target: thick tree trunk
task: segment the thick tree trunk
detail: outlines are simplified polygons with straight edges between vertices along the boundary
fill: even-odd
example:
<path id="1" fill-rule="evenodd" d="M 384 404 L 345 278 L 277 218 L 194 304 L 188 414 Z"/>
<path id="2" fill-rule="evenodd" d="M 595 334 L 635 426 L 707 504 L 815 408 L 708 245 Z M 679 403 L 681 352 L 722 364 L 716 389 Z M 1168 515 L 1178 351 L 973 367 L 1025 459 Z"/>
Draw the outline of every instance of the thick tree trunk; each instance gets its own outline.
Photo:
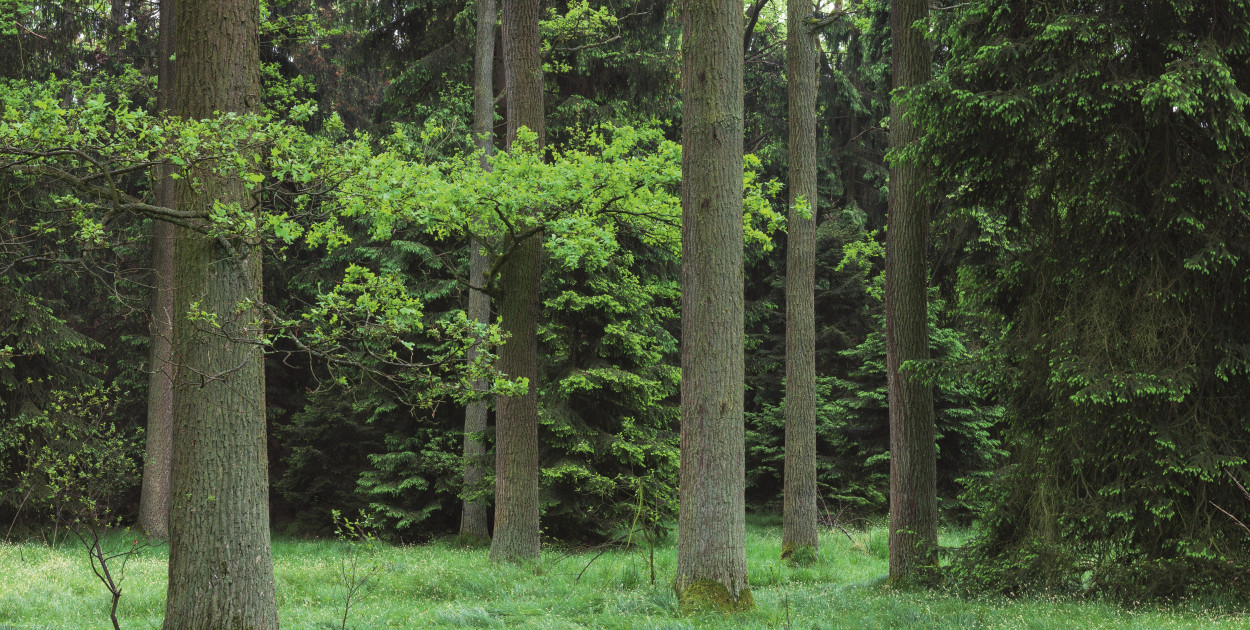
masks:
<path id="1" fill-rule="evenodd" d="M 745 610 L 755 606 L 748 583 L 745 552 L 744 455 L 744 328 L 742 200 L 743 110 L 743 4 L 732 0 L 684 0 L 682 37 L 683 149 L 681 460 L 678 552 L 675 589 L 684 608 L 712 607 L 724 610 Z"/>
<path id="2" fill-rule="evenodd" d="M 173 259 L 174 225 L 157 220 L 153 225 L 152 246 L 152 299 L 150 329 L 150 363 L 145 456 L 138 521 L 141 528 L 152 536 L 167 537 L 170 496 L 170 462 L 172 451 L 173 380 L 174 367 L 172 346 L 173 326 Z M 170 57 L 173 53 L 175 0 L 160 0 L 160 32 L 157 49 L 158 65 L 157 110 L 163 113 L 169 110 L 173 79 L 173 69 Z M 176 203 L 175 188 L 165 169 L 156 171 L 153 185 L 155 205 L 172 208 Z"/>
<path id="3" fill-rule="evenodd" d="M 928 359 L 926 250 L 928 235 L 928 213 L 919 194 L 919 169 L 912 163 L 898 163 L 890 168 L 888 225 L 886 251 L 886 340 L 891 457 L 889 539 L 889 570 L 891 583 L 907 583 L 921 578 L 921 572 L 935 564 L 937 518 L 935 425 L 931 387 L 899 371 L 902 363 Z M 927 0 L 894 0 L 891 11 L 893 82 L 895 90 L 924 83 L 930 76 L 931 54 L 923 33 L 911 25 L 927 17 Z M 906 115 L 906 109 L 896 96 L 891 105 L 890 146 L 896 150 L 918 140 L 919 130 Z"/>
<path id="4" fill-rule="evenodd" d="M 518 242 L 503 266 L 499 285 L 501 293 L 499 310 L 500 326 L 510 337 L 499 350 L 498 367 L 510 378 L 524 377 L 530 381 L 528 394 L 518 397 L 499 397 L 496 402 L 496 469 L 495 524 L 490 554 L 491 561 L 523 561 L 536 559 L 540 556 L 537 379 L 538 372 L 537 327 L 542 238 L 540 231 Z M 520 127 L 524 126 L 537 133 L 540 151 L 545 141 L 545 126 L 539 26 L 540 6 L 538 0 L 505 0 L 503 7 L 503 37 L 508 128 L 508 144 L 511 149 Z M 523 231 L 532 227 L 520 221 L 517 229 Z"/>
<path id="5" fill-rule="evenodd" d="M 811 0 L 787 0 L 787 68 L 789 100 L 789 137 L 790 209 L 788 221 L 786 284 L 786 355 L 784 500 L 782 557 L 800 563 L 814 561 L 818 547 L 816 465 L 815 324 L 814 316 L 815 230 L 817 207 L 816 121 L 817 61 L 814 33 L 802 22 L 811 14 Z M 802 217 L 796 210 L 802 202 L 811 210 L 808 218 Z"/>
<path id="6" fill-rule="evenodd" d="M 493 152 L 494 96 L 493 91 L 493 67 L 495 39 L 496 7 L 495 0 L 478 0 L 477 12 L 474 99 L 474 121 L 473 132 L 483 153 L 481 165 L 485 171 L 490 169 L 488 158 Z M 465 461 L 464 492 L 473 491 L 483 482 L 486 470 L 484 433 L 488 426 L 488 405 L 484 400 L 466 405 L 464 429 L 464 457 Z M 481 500 L 472 501 L 464 499 L 459 537 L 461 544 L 475 545 L 490 540 L 488 525 L 489 503 Z M 484 287 L 489 262 L 476 241 L 470 241 L 470 287 Z M 467 316 L 476 322 L 490 323 L 490 299 L 485 293 L 469 288 Z M 474 381 L 475 390 L 484 390 L 487 386 L 486 381 Z M 477 356 L 477 350 L 470 350 L 468 359 L 472 362 Z"/>
<path id="7" fill-rule="evenodd" d="M 278 627 L 269 530 L 264 377 L 257 309 L 244 306 L 261 298 L 261 261 L 259 244 L 228 237 L 229 245 L 181 227 L 175 231 L 174 355 L 177 368 L 174 385 L 174 436 L 168 596 L 164 626 L 167 630 L 258 630 Z M 206 118 L 217 112 L 256 112 L 260 103 L 258 44 L 258 0 L 182 0 L 178 7 L 173 113 L 186 118 Z M 178 187 L 178 208 L 202 208 L 213 202 L 251 204 L 242 181 L 201 175 L 205 186 L 197 192 L 183 184 Z M 200 310 L 216 315 L 216 325 L 186 317 L 193 304 Z"/>

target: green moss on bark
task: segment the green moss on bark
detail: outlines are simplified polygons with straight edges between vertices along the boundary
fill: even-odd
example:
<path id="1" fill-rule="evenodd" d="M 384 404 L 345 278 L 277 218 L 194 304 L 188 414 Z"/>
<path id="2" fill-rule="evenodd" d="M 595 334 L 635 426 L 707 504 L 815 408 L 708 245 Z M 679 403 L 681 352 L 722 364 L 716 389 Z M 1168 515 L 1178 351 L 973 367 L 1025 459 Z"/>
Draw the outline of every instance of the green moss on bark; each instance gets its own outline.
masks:
<path id="1" fill-rule="evenodd" d="M 815 563 L 817 559 L 817 552 L 815 547 L 808 545 L 797 545 L 788 542 L 783 544 L 781 558 L 788 561 L 793 566 L 808 566 Z"/>
<path id="2" fill-rule="evenodd" d="M 682 609 L 688 612 L 710 610 L 727 613 L 744 612 L 754 610 L 755 604 L 749 586 L 738 592 L 736 598 L 723 584 L 709 579 L 699 579 L 677 590 L 677 595 Z"/>

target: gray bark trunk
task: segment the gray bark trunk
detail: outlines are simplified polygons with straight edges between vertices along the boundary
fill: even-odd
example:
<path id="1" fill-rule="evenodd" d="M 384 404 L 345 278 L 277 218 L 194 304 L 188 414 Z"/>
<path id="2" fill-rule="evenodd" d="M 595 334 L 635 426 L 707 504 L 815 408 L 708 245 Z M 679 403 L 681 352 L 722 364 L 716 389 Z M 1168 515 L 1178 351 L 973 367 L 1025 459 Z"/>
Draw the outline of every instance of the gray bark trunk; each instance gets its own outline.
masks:
<path id="1" fill-rule="evenodd" d="M 811 0 L 787 0 L 787 69 L 789 100 L 789 142 L 790 210 L 788 220 L 786 283 L 786 366 L 784 495 L 782 556 L 797 562 L 813 561 L 818 547 L 816 465 L 816 398 L 814 293 L 815 271 L 815 219 L 817 211 L 816 115 L 817 73 L 816 38 L 803 22 L 811 13 Z M 802 200 L 810 208 L 810 218 L 803 218 L 796 210 Z"/>
<path id="2" fill-rule="evenodd" d="M 683 150 L 681 459 L 678 549 L 675 590 L 683 607 L 743 610 L 755 607 L 747 579 L 745 544 L 743 385 L 744 381 L 744 327 L 742 202 L 743 108 L 743 4 L 732 0 L 684 0 L 683 7 L 682 62 L 683 120 Z"/>
<path id="3" fill-rule="evenodd" d="M 144 465 L 139 508 L 139 526 L 151 535 L 163 538 L 168 536 L 168 520 L 170 496 L 170 464 L 172 449 L 173 386 L 174 370 L 172 347 L 173 325 L 173 259 L 174 225 L 156 220 L 153 225 L 152 246 L 152 299 L 150 329 L 150 366 Z M 157 110 L 163 113 L 169 111 L 173 77 L 173 66 L 170 58 L 174 49 L 174 22 L 175 0 L 160 0 L 160 31 L 157 49 L 158 65 Z M 175 188 L 165 169 L 159 169 L 154 175 L 153 190 L 156 206 L 173 207 L 176 203 Z"/>
<path id="4" fill-rule="evenodd" d="M 540 530 L 537 383 L 538 369 L 537 330 L 542 234 L 538 233 L 518 242 L 503 266 L 499 285 L 501 293 L 499 315 L 501 327 L 510 337 L 499 350 L 498 368 L 511 378 L 524 377 L 529 379 L 529 393 L 518 397 L 499 397 L 496 402 L 496 471 L 495 524 L 490 554 L 491 560 L 517 562 L 538 559 L 541 547 Z M 537 133 L 540 150 L 545 141 L 545 121 L 539 28 L 540 4 L 537 0 L 505 0 L 503 7 L 503 37 L 509 148 L 514 143 L 519 127 L 524 126 Z M 518 231 L 534 227 L 519 221 Z"/>
<path id="5" fill-rule="evenodd" d="M 240 306 L 261 299 L 261 259 L 258 244 L 230 236 L 230 252 L 218 240 L 178 227 L 175 246 L 174 337 L 175 378 L 169 576 L 165 630 L 259 630 L 278 628 L 269 528 L 264 377 L 257 309 Z M 185 118 L 206 118 L 217 112 L 256 112 L 260 106 L 258 42 L 259 8 L 257 0 L 183 0 L 178 7 L 173 112 Z M 204 187 L 195 192 L 179 179 L 178 207 L 203 208 L 214 200 L 248 206 L 252 203 L 241 181 L 202 175 Z M 218 328 L 186 317 L 193 304 L 217 317 Z"/>
<path id="6" fill-rule="evenodd" d="M 889 206 L 886 251 L 886 340 L 891 463 L 889 533 L 889 571 L 891 583 L 908 583 L 922 578 L 922 572 L 935 565 L 937 517 L 935 428 L 931 387 L 899 371 L 904 362 L 929 359 L 927 320 L 927 265 L 928 215 L 919 193 L 920 171 L 912 162 L 891 165 L 889 184 Z M 931 52 L 922 32 L 911 25 L 928 17 L 927 0 L 894 0 L 891 10 L 893 86 L 897 89 L 925 83 L 930 77 Z M 920 131 L 906 115 L 906 109 L 896 97 L 891 104 L 890 145 L 893 150 L 917 142 Z"/>
<path id="7" fill-rule="evenodd" d="M 496 12 L 496 0 L 479 0 L 477 10 L 474 99 L 474 121 L 473 132 L 479 147 L 483 152 L 481 164 L 483 170 L 490 170 L 488 158 L 493 152 L 494 96 L 493 91 L 493 70 Z M 488 406 L 485 400 L 466 405 L 464 431 L 464 457 L 465 461 L 464 492 L 471 492 L 481 484 L 486 472 L 484 432 L 488 429 Z M 478 544 L 490 540 L 488 525 L 489 503 L 481 500 L 472 501 L 467 499 L 463 503 L 459 538 L 462 544 Z M 478 242 L 471 241 L 469 287 L 485 286 L 488 261 Z M 473 320 L 485 324 L 490 322 L 490 299 L 485 293 L 469 288 L 467 315 Z M 486 390 L 487 382 L 479 380 L 474 382 L 474 390 Z M 478 356 L 477 350 L 470 350 L 468 359 L 472 362 Z"/>

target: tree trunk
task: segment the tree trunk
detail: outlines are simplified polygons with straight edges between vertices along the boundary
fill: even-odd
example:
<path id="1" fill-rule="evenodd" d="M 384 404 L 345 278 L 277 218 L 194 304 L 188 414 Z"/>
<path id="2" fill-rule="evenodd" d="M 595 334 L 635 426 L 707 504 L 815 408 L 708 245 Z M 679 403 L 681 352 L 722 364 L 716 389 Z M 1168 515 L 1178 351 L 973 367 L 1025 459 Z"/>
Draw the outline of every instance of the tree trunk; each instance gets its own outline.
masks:
<path id="1" fill-rule="evenodd" d="M 490 554 L 491 560 L 517 562 L 537 559 L 540 554 L 537 384 L 538 368 L 537 332 L 542 236 L 540 231 L 518 242 L 503 265 L 499 284 L 501 295 L 499 310 L 500 326 L 510 337 L 499 350 L 498 367 L 510 378 L 525 377 L 529 382 L 528 394 L 517 397 L 499 397 L 496 402 L 496 470 L 495 525 Z M 511 149 L 519 128 L 525 126 L 537 134 L 537 147 L 541 150 L 545 141 L 545 126 L 539 26 L 540 4 L 537 0 L 505 0 L 503 7 L 503 39 L 507 106 L 508 144 Z M 534 226 L 519 222 L 516 229 L 523 231 Z"/>
<path id="2" fill-rule="evenodd" d="M 277 629 L 278 625 L 269 531 L 264 377 L 257 309 L 244 305 L 261 298 L 261 261 L 259 244 L 228 236 L 229 250 L 218 240 L 178 227 L 175 246 L 174 355 L 177 366 L 174 384 L 174 436 L 168 596 L 164 626 L 167 630 Z M 259 6 L 257 0 L 184 0 L 178 5 L 175 80 L 173 99 L 174 114 L 188 118 L 206 118 L 217 112 L 256 112 L 260 103 L 258 41 Z M 195 192 L 179 179 L 178 208 L 202 208 L 213 202 L 251 204 L 242 181 L 201 175 L 203 188 Z M 216 325 L 191 320 L 186 313 L 193 307 L 216 315 Z"/>
<path id="3" fill-rule="evenodd" d="M 787 0 L 787 64 L 789 112 L 789 146 L 790 202 L 786 276 L 786 348 L 784 500 L 782 557 L 801 563 L 814 561 L 818 547 L 816 465 L 816 398 L 814 294 L 815 268 L 815 221 L 817 210 L 816 118 L 817 60 L 814 34 L 803 22 L 811 13 L 811 0 Z M 811 209 L 807 219 L 796 210 L 803 202 Z"/>
<path id="4" fill-rule="evenodd" d="M 915 163 L 895 163 L 890 168 L 888 225 L 886 249 L 886 340 L 891 464 L 889 534 L 889 571 L 891 583 L 906 583 L 921 579 L 923 570 L 936 564 L 936 539 L 937 517 L 935 428 L 931 387 L 899 371 L 903 362 L 928 360 L 926 251 L 928 235 L 928 213 L 919 195 L 920 173 Z M 891 11 L 893 82 L 895 90 L 925 83 L 930 77 L 931 54 L 923 33 L 911 25 L 927 18 L 927 0 L 894 0 Z M 907 116 L 905 107 L 896 96 L 891 104 L 890 146 L 895 151 L 919 140 L 919 130 Z"/>
<path id="5" fill-rule="evenodd" d="M 488 404 L 484 401 L 477 401 L 466 404 L 464 430 L 464 493 L 476 492 L 486 476 L 486 447 L 484 435 L 488 427 Z M 490 541 L 490 533 L 488 525 L 489 503 L 481 499 L 471 500 L 466 498 L 463 503 L 459 539 L 461 544 L 474 546 Z M 469 288 L 467 315 L 471 320 L 485 324 L 490 322 L 490 299 L 486 294 Z M 480 244 L 475 240 L 470 243 L 470 272 L 469 279 L 471 286 L 482 286 L 485 280 L 488 258 L 480 252 Z M 474 390 L 484 391 L 488 385 L 483 379 L 473 383 Z M 470 349 L 468 359 L 471 363 L 478 355 L 477 349 Z"/>
<path id="6" fill-rule="evenodd" d="M 173 259 L 174 225 L 156 220 L 153 224 L 152 247 L 152 301 L 150 327 L 150 363 L 145 454 L 139 509 L 139 526 L 149 534 L 163 538 L 168 537 L 168 520 L 170 497 L 170 460 L 172 451 L 173 369 L 172 339 L 173 335 Z M 157 47 L 158 67 L 157 110 L 164 114 L 169 110 L 174 70 L 170 58 L 173 53 L 175 0 L 160 0 L 159 38 Z M 173 208 L 176 203 L 175 188 L 167 170 L 162 168 L 156 172 L 153 187 L 155 205 Z"/>
<path id="7" fill-rule="evenodd" d="M 493 70 L 496 12 L 495 0 L 479 0 L 477 7 L 473 132 L 479 147 L 483 152 L 481 164 L 483 170 L 490 170 L 488 158 L 493 152 L 494 96 L 493 91 Z M 486 448 L 483 435 L 487 428 L 488 409 L 485 400 L 470 403 L 466 406 L 464 430 L 464 456 L 465 460 L 464 489 L 466 493 L 474 491 L 485 477 L 485 458 Z M 474 321 L 486 324 L 490 322 L 490 299 L 486 294 L 471 288 L 485 286 L 488 261 L 476 240 L 470 242 L 470 257 L 469 292 L 467 314 Z M 486 501 L 464 499 L 459 537 L 461 544 L 475 545 L 489 540 L 488 517 L 489 505 Z M 474 390 L 486 390 L 487 382 L 480 380 L 474 382 Z M 468 359 L 473 362 L 479 353 L 474 349 L 469 352 Z"/>
<path id="8" fill-rule="evenodd" d="M 683 150 L 681 459 L 678 552 L 675 588 L 682 607 L 745 610 L 755 606 L 748 583 L 745 552 L 744 453 L 744 327 L 742 198 L 743 112 L 743 2 L 728 0 L 685 0 L 683 7 L 682 61 L 683 119 Z"/>

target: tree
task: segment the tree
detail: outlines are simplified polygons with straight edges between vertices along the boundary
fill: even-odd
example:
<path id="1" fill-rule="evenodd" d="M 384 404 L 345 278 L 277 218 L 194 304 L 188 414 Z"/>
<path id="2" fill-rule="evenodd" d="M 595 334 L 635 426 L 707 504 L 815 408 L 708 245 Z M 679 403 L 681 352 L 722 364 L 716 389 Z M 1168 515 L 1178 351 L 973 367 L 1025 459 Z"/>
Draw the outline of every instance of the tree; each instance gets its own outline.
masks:
<path id="1" fill-rule="evenodd" d="M 931 386 L 904 368 L 907 363 L 929 359 L 927 324 L 927 278 L 928 214 L 920 192 L 920 169 L 914 162 L 899 159 L 898 154 L 919 140 L 920 128 L 912 121 L 902 95 L 906 89 L 925 83 L 931 75 L 931 56 L 923 33 L 914 23 L 928 19 L 928 0 L 896 0 L 891 7 L 893 86 L 895 91 L 891 105 L 890 146 L 896 157 L 890 169 L 885 281 L 886 345 L 890 434 L 890 488 L 889 549 L 891 582 L 903 583 L 916 579 L 923 568 L 935 565 L 937 518 L 935 435 Z"/>
<path id="2" fill-rule="evenodd" d="M 724 610 L 745 610 L 755 607 L 747 579 L 745 544 L 743 380 L 744 370 L 742 171 L 743 149 L 743 15 L 741 2 L 718 0 L 688 0 L 683 4 L 682 63 L 683 120 L 682 195 L 682 304 L 681 459 L 677 565 L 675 589 L 683 607 L 710 606 Z"/>
<path id="3" fill-rule="evenodd" d="M 1244 600 L 1250 547 L 1243 530 L 1216 509 L 1241 501 L 1242 466 L 1250 449 L 1250 336 L 1246 278 L 1250 268 L 1250 187 L 1245 158 L 1250 149 L 1250 7 L 1244 2 L 1034 2 L 997 0 L 974 4 L 958 14 L 945 39 L 950 55 L 944 74 L 912 99 L 925 133 L 914 154 L 930 167 L 929 184 L 969 226 L 961 290 L 967 311 L 1001 321 L 981 371 L 991 375 L 1006 412 L 1003 432 L 1011 455 L 981 489 L 987 501 L 984 536 L 968 551 L 965 575 L 977 589 L 1098 592 L 1133 601 L 1224 591 Z"/>
<path id="4" fill-rule="evenodd" d="M 499 317 L 501 329 L 510 336 L 499 352 L 498 369 L 511 378 L 525 378 L 528 382 L 528 392 L 519 396 L 499 396 L 496 402 L 496 480 L 495 525 L 490 556 L 493 561 L 519 561 L 536 559 L 540 556 L 538 425 L 537 394 L 538 359 L 537 328 L 542 240 L 542 226 L 522 224 L 517 226 L 513 248 L 501 268 Z M 539 24 L 540 4 L 537 0 L 506 0 L 503 6 L 503 35 L 507 121 L 509 151 L 517 148 L 518 129 L 526 128 L 535 134 L 535 150 L 541 152 L 544 145 L 545 122 Z"/>
<path id="5" fill-rule="evenodd" d="M 174 225 L 164 221 L 152 221 L 152 296 L 150 320 L 150 351 L 145 456 L 139 508 L 139 526 L 148 533 L 160 537 L 168 537 L 168 518 L 170 499 L 170 461 L 172 452 L 173 374 L 172 338 L 173 334 L 173 257 Z M 176 0 L 160 0 L 160 28 L 157 55 L 158 73 L 157 112 L 168 112 L 172 91 Z M 158 169 L 153 186 L 153 195 L 157 206 L 174 207 L 176 203 L 174 181 L 168 177 L 167 169 Z"/>
<path id="6" fill-rule="evenodd" d="M 269 528 L 264 375 L 261 348 L 261 246 L 253 237 L 198 232 L 181 226 L 176 231 L 174 276 L 179 279 L 174 292 L 174 408 L 169 580 L 164 627 L 170 630 L 278 628 Z M 261 97 L 258 53 L 259 3 L 255 0 L 196 0 L 179 2 L 176 29 L 173 114 L 192 119 L 258 111 Z M 177 207 L 190 211 L 206 207 L 227 207 L 246 212 L 253 202 L 241 178 L 192 171 L 200 186 L 192 187 L 184 176 L 177 190 Z"/>
<path id="7" fill-rule="evenodd" d="M 782 556 L 799 562 L 814 558 L 818 545 L 816 498 L 816 429 L 815 294 L 817 186 L 816 126 L 817 74 L 816 36 L 805 23 L 811 14 L 811 0 L 789 0 L 787 4 L 787 72 L 789 99 L 789 139 L 790 209 L 788 221 L 786 280 L 786 358 L 785 403 L 786 425 Z"/>
<path id="8" fill-rule="evenodd" d="M 482 154 L 482 169 L 490 170 L 489 158 L 494 152 L 494 94 L 493 83 L 496 6 L 495 0 L 479 0 L 477 7 L 476 47 L 474 77 L 474 117 L 473 132 Z M 464 428 L 464 493 L 476 492 L 484 479 L 486 448 L 483 435 L 488 425 L 488 411 L 485 399 L 466 404 Z M 467 315 L 474 321 L 489 325 L 490 317 L 490 297 L 480 289 L 486 284 L 488 258 L 481 250 L 481 244 L 471 238 L 469 249 L 470 266 Z M 489 505 L 482 501 L 464 498 L 459 536 L 462 543 L 488 540 L 490 536 L 487 520 Z M 486 384 L 483 380 L 474 383 L 474 390 L 485 390 Z M 477 349 L 472 349 L 469 358 L 471 363 L 476 356 Z"/>

